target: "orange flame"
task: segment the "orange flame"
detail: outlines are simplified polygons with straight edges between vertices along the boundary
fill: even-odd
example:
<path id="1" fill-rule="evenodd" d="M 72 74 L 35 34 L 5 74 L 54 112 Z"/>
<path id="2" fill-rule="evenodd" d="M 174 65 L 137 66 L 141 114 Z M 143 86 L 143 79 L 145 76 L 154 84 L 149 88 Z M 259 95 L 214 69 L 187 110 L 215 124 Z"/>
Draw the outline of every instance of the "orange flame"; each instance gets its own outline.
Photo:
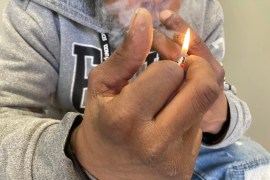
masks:
<path id="1" fill-rule="evenodd" d="M 187 53 L 189 48 L 190 38 L 190 30 L 189 27 L 185 35 L 184 41 L 181 52 L 181 57 L 186 57 L 187 55 Z"/>

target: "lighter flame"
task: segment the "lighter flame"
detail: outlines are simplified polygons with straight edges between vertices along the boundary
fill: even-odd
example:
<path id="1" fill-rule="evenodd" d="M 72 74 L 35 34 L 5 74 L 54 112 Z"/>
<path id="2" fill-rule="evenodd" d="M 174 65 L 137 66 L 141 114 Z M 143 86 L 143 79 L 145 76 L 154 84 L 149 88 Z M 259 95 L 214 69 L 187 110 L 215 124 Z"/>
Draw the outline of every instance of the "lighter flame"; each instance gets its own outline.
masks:
<path id="1" fill-rule="evenodd" d="M 188 29 L 185 36 L 184 41 L 181 52 L 181 57 L 186 57 L 187 56 L 188 48 L 189 50 L 190 36 L 190 30 L 188 27 Z"/>

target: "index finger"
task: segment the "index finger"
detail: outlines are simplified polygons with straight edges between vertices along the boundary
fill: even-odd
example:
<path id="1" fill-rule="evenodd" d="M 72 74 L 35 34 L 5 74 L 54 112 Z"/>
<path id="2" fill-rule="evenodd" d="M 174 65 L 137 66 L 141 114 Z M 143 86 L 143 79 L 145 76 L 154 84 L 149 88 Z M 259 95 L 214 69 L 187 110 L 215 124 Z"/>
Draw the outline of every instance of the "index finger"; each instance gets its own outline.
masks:
<path id="1" fill-rule="evenodd" d="M 181 45 L 181 40 L 187 29 L 190 28 L 191 32 L 191 36 L 189 49 L 188 54 L 193 55 L 199 56 L 203 58 L 209 62 L 216 73 L 217 78 L 220 84 L 221 83 L 222 85 L 224 78 L 224 71 L 220 64 L 218 62 L 213 55 L 210 50 L 204 42 L 202 38 L 198 35 L 196 31 L 189 26 L 185 21 L 184 19 L 174 12 L 169 10 L 165 10 L 160 13 L 160 20 L 165 27 L 176 32 L 175 34 L 174 41 L 180 43 Z"/>
<path id="2" fill-rule="evenodd" d="M 210 51 L 200 36 L 185 22 L 186 21 L 174 12 L 169 10 L 165 10 L 160 13 L 160 20 L 165 27 L 176 32 L 175 34 L 174 41 L 178 41 L 178 43 L 181 43 L 182 38 L 188 28 L 192 29 L 191 30 L 191 35 L 189 51 L 190 54 L 202 57 L 205 59 L 213 59 L 213 57 Z"/>
<path id="3" fill-rule="evenodd" d="M 172 100 L 160 112 L 156 117 L 156 122 L 159 127 L 164 127 L 161 129 L 167 129 L 172 136 L 176 134 L 180 135 L 186 131 L 184 130 L 191 128 L 193 125 L 198 123 L 201 119 L 203 115 L 213 103 L 214 103 L 218 96 L 219 88 L 216 79 L 214 78 L 214 74 L 213 70 L 209 64 L 203 59 L 199 57 L 193 56 L 189 56 L 186 60 L 185 68 L 187 72 L 186 77 L 186 82 Z"/>

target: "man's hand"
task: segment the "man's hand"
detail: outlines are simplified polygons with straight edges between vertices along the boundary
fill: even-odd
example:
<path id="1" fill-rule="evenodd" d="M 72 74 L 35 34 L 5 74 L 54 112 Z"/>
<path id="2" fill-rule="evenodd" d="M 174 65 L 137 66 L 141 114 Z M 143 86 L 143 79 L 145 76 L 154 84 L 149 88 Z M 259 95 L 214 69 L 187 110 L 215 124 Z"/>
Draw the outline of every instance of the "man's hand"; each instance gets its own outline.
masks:
<path id="1" fill-rule="evenodd" d="M 213 104 L 218 95 L 218 85 L 212 68 L 206 61 L 198 57 L 190 56 L 186 62 L 186 83 L 182 84 L 184 74 L 182 69 L 174 61 L 164 61 L 153 63 L 133 81 L 129 83 L 129 80 L 143 64 L 151 48 L 153 40 L 152 17 L 146 9 L 140 9 L 135 16 L 123 43 L 109 59 L 90 72 L 86 107 L 83 121 L 73 132 L 71 140 L 72 147 L 78 160 L 85 169 L 100 179 L 190 179 L 198 153 L 201 140 L 200 122 L 207 109 Z"/>
<path id="2" fill-rule="evenodd" d="M 153 48 L 160 53 L 163 59 L 168 59 L 175 60 L 179 57 L 181 50 L 179 43 L 181 44 L 184 36 L 187 29 L 190 28 L 191 30 L 191 40 L 188 54 L 199 56 L 205 59 L 212 67 L 215 73 L 215 76 L 218 82 L 220 90 L 218 99 L 216 101 L 213 105 L 204 116 L 201 125 L 202 131 L 214 134 L 218 133 L 222 127 L 227 117 L 227 100 L 224 93 L 224 77 L 225 75 L 224 70 L 212 54 L 209 49 L 198 34 L 179 16 L 173 12 L 168 10 L 166 10 L 161 12 L 160 17 L 161 21 L 165 27 L 176 32 L 175 36 L 172 40 L 168 38 L 158 30 L 154 30 L 154 39 Z"/>

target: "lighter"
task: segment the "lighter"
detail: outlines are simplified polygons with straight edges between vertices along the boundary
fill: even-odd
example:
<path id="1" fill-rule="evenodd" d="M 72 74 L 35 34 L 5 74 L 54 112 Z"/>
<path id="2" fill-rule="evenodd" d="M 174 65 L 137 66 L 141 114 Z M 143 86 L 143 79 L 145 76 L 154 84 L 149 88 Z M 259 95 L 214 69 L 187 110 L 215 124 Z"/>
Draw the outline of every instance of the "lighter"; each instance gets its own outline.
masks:
<path id="1" fill-rule="evenodd" d="M 180 57 L 175 61 L 183 68 L 184 68 L 185 59 L 188 55 L 187 53 L 188 51 L 190 39 L 190 30 L 189 27 L 185 35 L 184 42 L 182 46 Z"/>

